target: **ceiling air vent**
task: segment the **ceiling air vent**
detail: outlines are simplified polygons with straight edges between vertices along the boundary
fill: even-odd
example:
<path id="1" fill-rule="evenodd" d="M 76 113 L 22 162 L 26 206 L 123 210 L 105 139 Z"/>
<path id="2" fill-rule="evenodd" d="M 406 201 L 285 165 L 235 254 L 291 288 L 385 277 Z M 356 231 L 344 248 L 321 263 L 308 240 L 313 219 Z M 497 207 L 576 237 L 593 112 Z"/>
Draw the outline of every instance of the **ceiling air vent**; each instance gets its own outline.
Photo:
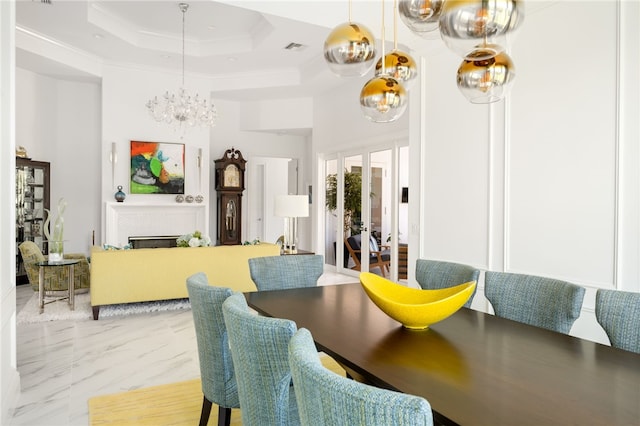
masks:
<path id="1" fill-rule="evenodd" d="M 296 51 L 300 51 L 306 48 L 306 46 L 298 43 L 292 42 L 283 48 L 286 50 Z"/>

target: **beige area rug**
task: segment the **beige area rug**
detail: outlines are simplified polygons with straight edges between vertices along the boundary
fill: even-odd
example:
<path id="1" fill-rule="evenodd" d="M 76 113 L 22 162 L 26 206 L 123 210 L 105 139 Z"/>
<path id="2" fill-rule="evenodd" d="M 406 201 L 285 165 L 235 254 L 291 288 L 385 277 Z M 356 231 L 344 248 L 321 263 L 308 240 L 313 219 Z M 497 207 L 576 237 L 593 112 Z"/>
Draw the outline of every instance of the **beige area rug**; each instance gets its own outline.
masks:
<path id="1" fill-rule="evenodd" d="M 27 324 L 58 320 L 93 320 L 92 310 L 89 293 L 76 294 L 74 298 L 74 311 L 71 310 L 67 300 L 59 300 L 45 305 L 43 314 L 39 314 L 38 303 L 38 295 L 35 291 L 30 299 L 20 311 L 17 316 L 17 324 Z M 101 307 L 100 314 L 100 318 L 124 316 L 144 313 L 164 311 L 170 311 L 182 309 L 190 309 L 190 303 L 188 299 L 171 300 L 110 305 Z"/>
<path id="2" fill-rule="evenodd" d="M 115 394 L 96 397 L 89 399 L 89 426 L 108 425 L 149 425 L 158 426 L 181 425 L 189 426 L 198 425 L 203 399 L 200 378 L 182 382 L 156 386 Z M 335 360 L 325 354 L 320 354 L 324 366 L 345 377 L 345 372 Z M 240 409 L 233 409 L 231 419 L 231 425 L 242 425 Z M 217 425 L 217 407 L 214 403 L 208 425 Z"/>
<path id="3" fill-rule="evenodd" d="M 74 304 L 75 310 L 71 310 L 67 299 L 54 301 L 56 302 L 45 304 L 43 313 L 39 314 L 38 301 L 38 293 L 35 291 L 29 300 L 20 311 L 17 316 L 17 324 L 26 324 L 58 320 L 87 320 L 92 319 L 92 313 L 89 293 L 76 294 L 74 298 Z M 45 298 L 45 302 L 50 299 Z"/>

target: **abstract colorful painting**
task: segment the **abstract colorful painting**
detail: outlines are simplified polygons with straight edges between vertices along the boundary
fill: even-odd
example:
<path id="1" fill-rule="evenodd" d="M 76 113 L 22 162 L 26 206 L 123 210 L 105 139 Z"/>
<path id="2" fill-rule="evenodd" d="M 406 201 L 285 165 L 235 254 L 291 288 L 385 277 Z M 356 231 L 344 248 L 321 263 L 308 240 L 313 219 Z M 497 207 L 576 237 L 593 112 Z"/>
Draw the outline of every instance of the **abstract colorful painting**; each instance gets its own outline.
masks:
<path id="1" fill-rule="evenodd" d="M 131 141 L 130 149 L 131 167 L 130 194 L 184 194 L 184 144 L 135 141 Z"/>

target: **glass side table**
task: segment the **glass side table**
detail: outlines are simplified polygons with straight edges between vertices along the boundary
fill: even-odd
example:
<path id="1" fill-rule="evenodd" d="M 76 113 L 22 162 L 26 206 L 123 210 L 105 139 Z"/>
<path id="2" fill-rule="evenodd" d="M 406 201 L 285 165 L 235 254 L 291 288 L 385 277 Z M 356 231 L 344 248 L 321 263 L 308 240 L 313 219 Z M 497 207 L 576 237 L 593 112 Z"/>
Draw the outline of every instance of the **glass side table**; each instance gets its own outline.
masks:
<path id="1" fill-rule="evenodd" d="M 61 300 L 68 299 L 68 303 L 70 306 L 70 310 L 75 310 L 74 301 L 75 290 L 74 287 L 74 266 L 81 261 L 78 259 L 64 259 L 60 261 L 46 261 L 38 263 L 39 269 L 39 312 L 41 315 L 44 311 L 45 300 L 44 302 L 44 274 L 45 268 L 49 268 L 53 267 L 58 268 L 69 268 L 68 283 L 68 295 L 64 297 L 59 297 L 49 301 L 46 304 Z"/>

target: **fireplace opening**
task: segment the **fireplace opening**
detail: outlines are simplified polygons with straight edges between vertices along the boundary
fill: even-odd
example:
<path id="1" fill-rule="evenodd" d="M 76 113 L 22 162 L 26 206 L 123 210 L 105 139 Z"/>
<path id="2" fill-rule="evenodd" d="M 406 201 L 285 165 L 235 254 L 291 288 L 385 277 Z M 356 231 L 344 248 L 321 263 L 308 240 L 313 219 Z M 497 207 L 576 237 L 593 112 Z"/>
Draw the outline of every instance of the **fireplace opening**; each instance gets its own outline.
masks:
<path id="1" fill-rule="evenodd" d="M 133 249 L 148 248 L 166 248 L 177 247 L 177 241 L 176 241 L 179 236 L 130 236 L 128 239 L 129 243 Z"/>

